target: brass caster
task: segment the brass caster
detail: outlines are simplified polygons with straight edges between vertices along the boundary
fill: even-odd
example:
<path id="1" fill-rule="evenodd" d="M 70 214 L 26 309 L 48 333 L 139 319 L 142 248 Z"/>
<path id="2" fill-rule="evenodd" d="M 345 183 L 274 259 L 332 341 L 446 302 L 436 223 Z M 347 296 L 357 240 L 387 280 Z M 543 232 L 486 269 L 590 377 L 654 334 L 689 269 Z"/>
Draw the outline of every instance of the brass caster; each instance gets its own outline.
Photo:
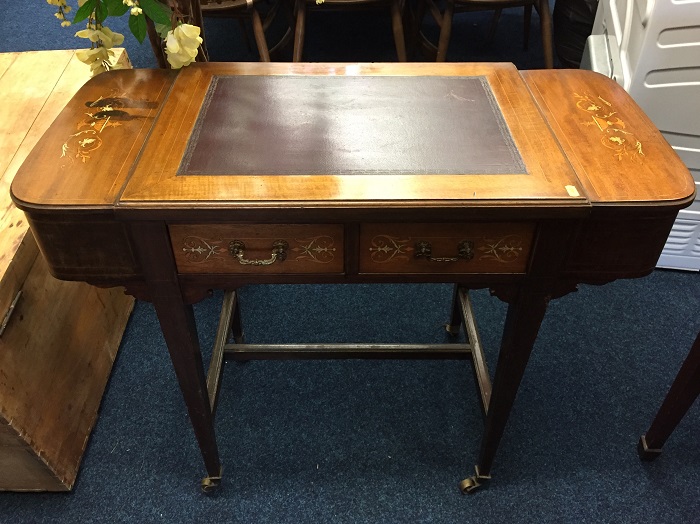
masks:
<path id="1" fill-rule="evenodd" d="M 461 324 L 457 324 L 456 326 L 453 326 L 448 323 L 447 322 L 444 326 L 447 333 L 451 336 L 455 336 L 459 335 Z"/>
<path id="2" fill-rule="evenodd" d="M 210 494 L 218 489 L 220 485 L 222 476 L 220 471 L 219 476 L 212 476 L 204 477 L 201 482 L 201 488 L 202 492 L 206 494 Z"/>
<path id="3" fill-rule="evenodd" d="M 464 494 L 470 494 L 474 492 L 480 485 L 477 481 L 475 477 L 470 477 L 470 478 L 462 480 L 459 485 L 460 491 Z"/>
<path id="4" fill-rule="evenodd" d="M 475 475 L 464 480 L 460 482 L 459 486 L 460 490 L 463 494 L 472 494 L 479 488 L 487 483 L 491 479 L 491 475 L 482 475 L 479 470 L 479 466 L 475 466 Z"/>

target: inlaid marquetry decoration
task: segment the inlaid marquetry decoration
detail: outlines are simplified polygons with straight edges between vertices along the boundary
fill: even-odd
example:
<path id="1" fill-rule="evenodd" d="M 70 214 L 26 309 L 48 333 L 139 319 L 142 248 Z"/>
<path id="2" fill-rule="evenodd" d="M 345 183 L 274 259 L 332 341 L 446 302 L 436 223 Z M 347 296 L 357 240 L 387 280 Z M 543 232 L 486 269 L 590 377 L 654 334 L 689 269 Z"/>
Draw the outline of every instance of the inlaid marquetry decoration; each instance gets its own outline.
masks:
<path id="1" fill-rule="evenodd" d="M 188 261 L 195 263 L 205 262 L 212 258 L 219 258 L 227 253 L 227 249 L 222 240 L 208 240 L 198 237 L 190 236 L 192 237 L 186 237 L 183 241 L 182 251 Z"/>
<path id="2" fill-rule="evenodd" d="M 635 137 L 633 133 L 627 130 L 625 122 L 614 109 L 611 103 L 599 96 L 595 97 L 586 94 L 582 95 L 575 93 L 576 101 L 576 106 L 583 111 L 589 113 L 591 120 L 587 120 L 581 123 L 586 126 L 596 126 L 601 134 L 601 143 L 606 147 L 613 150 L 613 156 L 619 160 L 628 159 L 639 162 L 644 155 L 641 142 Z"/>
<path id="3" fill-rule="evenodd" d="M 306 261 L 325 264 L 331 262 L 335 256 L 336 249 L 333 238 L 329 236 L 318 236 L 305 239 L 294 239 L 298 246 L 289 249 L 298 255 L 294 258 L 299 261 Z"/>
<path id="4" fill-rule="evenodd" d="M 519 235 L 509 235 L 499 238 L 481 238 L 476 240 L 476 260 L 488 260 L 503 263 L 509 263 L 514 261 L 522 255 L 525 248 L 526 240 Z M 403 238 L 386 235 L 378 235 L 373 238 L 369 249 L 372 261 L 380 264 L 398 260 L 407 260 L 413 257 L 412 253 L 415 249 L 415 238 Z"/>
<path id="5" fill-rule="evenodd" d="M 408 253 L 414 250 L 412 239 L 399 239 L 401 238 L 385 235 L 373 236 L 369 250 L 371 254 L 371 260 L 376 263 L 386 263 L 398 259 L 409 259 Z"/>
<path id="6" fill-rule="evenodd" d="M 95 100 L 85 102 L 87 110 L 82 116 L 81 120 L 76 124 L 76 132 L 68 136 L 62 147 L 61 158 L 67 160 L 67 164 L 71 164 L 77 159 L 84 163 L 91 159 L 93 153 L 102 146 L 106 129 L 120 127 L 126 122 L 131 120 L 145 117 L 144 109 L 150 110 L 156 107 L 156 103 L 145 100 L 130 99 L 122 94 L 115 92 L 108 96 L 101 96 Z"/>
<path id="7" fill-rule="evenodd" d="M 297 255 L 288 257 L 297 261 L 326 264 L 334 260 L 336 251 L 333 238 L 328 235 L 302 239 L 294 239 L 295 246 L 288 249 Z M 228 247 L 229 240 L 219 239 L 214 240 L 195 236 L 188 236 L 182 242 L 181 250 L 188 262 L 195 263 L 204 263 L 216 259 L 228 257 Z"/>
<path id="8" fill-rule="evenodd" d="M 507 263 L 512 262 L 519 258 L 522 254 L 524 249 L 524 239 L 518 235 L 509 235 L 505 237 L 493 239 L 484 239 L 477 249 L 481 254 L 478 260 L 491 260 L 502 263 Z"/>

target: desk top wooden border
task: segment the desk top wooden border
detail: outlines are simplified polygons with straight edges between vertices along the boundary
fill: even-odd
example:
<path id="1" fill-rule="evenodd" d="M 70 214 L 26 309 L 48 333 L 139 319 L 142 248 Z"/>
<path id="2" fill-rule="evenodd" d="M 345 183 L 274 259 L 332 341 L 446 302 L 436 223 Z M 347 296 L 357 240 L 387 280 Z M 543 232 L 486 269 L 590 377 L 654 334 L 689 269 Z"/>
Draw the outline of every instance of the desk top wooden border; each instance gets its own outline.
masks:
<path id="1" fill-rule="evenodd" d="M 182 208 L 196 204 L 215 208 L 241 204 L 254 207 L 364 204 L 379 206 L 389 203 L 487 207 L 516 203 L 520 206 L 580 208 L 598 204 L 642 204 L 648 202 L 681 208 L 693 198 L 694 186 L 687 170 L 658 131 L 620 86 L 596 73 L 574 70 L 518 72 L 512 64 L 353 64 L 213 63 L 197 64 L 177 72 L 158 70 L 115 71 L 97 76 L 80 91 L 48 131 L 21 170 L 12 188 L 14 197 L 23 207 L 38 208 L 46 206 L 100 208 Z M 284 177 L 274 176 L 176 176 L 177 169 L 212 75 L 403 75 L 486 76 L 528 169 L 529 175 L 433 175 L 426 177 L 414 175 L 323 175 Z M 67 137 L 85 122 L 86 102 L 112 96 L 150 102 L 137 111 L 134 118 L 102 133 L 102 148 L 87 159 L 60 158 Z M 629 145 L 617 148 L 618 141 L 605 142 L 616 125 L 629 136 Z"/>

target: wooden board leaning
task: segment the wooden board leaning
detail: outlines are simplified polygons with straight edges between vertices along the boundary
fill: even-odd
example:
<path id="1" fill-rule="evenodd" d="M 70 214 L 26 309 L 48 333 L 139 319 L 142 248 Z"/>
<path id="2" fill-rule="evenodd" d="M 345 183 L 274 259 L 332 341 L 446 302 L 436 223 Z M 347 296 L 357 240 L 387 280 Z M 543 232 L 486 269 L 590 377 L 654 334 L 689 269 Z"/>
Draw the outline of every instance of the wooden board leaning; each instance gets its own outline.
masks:
<path id="1" fill-rule="evenodd" d="M 51 276 L 22 212 L 11 201 L 9 189 L 15 174 L 36 143 L 73 95 L 90 78 L 89 67 L 77 60 L 74 50 L 49 51 L 0 54 L 0 90 L 3 94 L 3 105 L 0 114 L 0 220 L 0 490 L 35 491 L 66 491 L 73 487 L 84 450 L 97 417 L 98 408 L 134 301 L 120 290 L 102 290 L 80 283 L 59 281 Z M 116 49 L 117 58 L 122 67 L 130 68 L 129 58 L 123 49 Z"/>

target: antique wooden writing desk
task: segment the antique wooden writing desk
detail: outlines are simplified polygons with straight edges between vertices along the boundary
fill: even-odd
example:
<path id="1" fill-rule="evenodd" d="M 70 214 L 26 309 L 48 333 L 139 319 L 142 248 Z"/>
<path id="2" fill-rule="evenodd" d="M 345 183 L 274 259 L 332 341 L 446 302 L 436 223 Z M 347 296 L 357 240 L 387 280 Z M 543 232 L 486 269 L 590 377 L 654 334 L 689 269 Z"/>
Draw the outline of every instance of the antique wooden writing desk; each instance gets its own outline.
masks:
<path id="1" fill-rule="evenodd" d="M 57 278 L 86 281 L 99 286 L 125 286 L 128 293 L 154 304 L 209 474 L 204 485 L 216 485 L 221 471 L 213 422 L 221 347 L 238 358 L 299 357 L 362 357 L 453 358 L 471 354 L 483 401 L 485 426 L 475 475 L 460 485 L 469 492 L 489 477 L 493 459 L 549 299 L 567 294 L 580 282 L 595 283 L 645 275 L 653 269 L 678 210 L 691 203 L 695 189 L 688 171 L 643 113 L 615 83 L 595 73 L 572 70 L 519 72 L 510 64 L 264 64 L 196 64 L 178 72 L 154 70 L 117 71 L 95 77 L 74 97 L 26 161 L 11 187 L 16 204 L 25 211 L 49 265 Z M 464 322 L 470 344 L 466 347 L 306 345 L 258 348 L 243 344 L 234 290 L 248 283 L 332 283 L 336 282 L 454 282 L 456 293 L 448 330 L 455 333 Z M 493 385 L 489 380 L 470 320 L 467 288 L 488 287 L 509 306 Z M 213 288 L 228 290 L 208 389 L 191 306 Z M 237 344 L 223 344 L 230 330 Z"/>

